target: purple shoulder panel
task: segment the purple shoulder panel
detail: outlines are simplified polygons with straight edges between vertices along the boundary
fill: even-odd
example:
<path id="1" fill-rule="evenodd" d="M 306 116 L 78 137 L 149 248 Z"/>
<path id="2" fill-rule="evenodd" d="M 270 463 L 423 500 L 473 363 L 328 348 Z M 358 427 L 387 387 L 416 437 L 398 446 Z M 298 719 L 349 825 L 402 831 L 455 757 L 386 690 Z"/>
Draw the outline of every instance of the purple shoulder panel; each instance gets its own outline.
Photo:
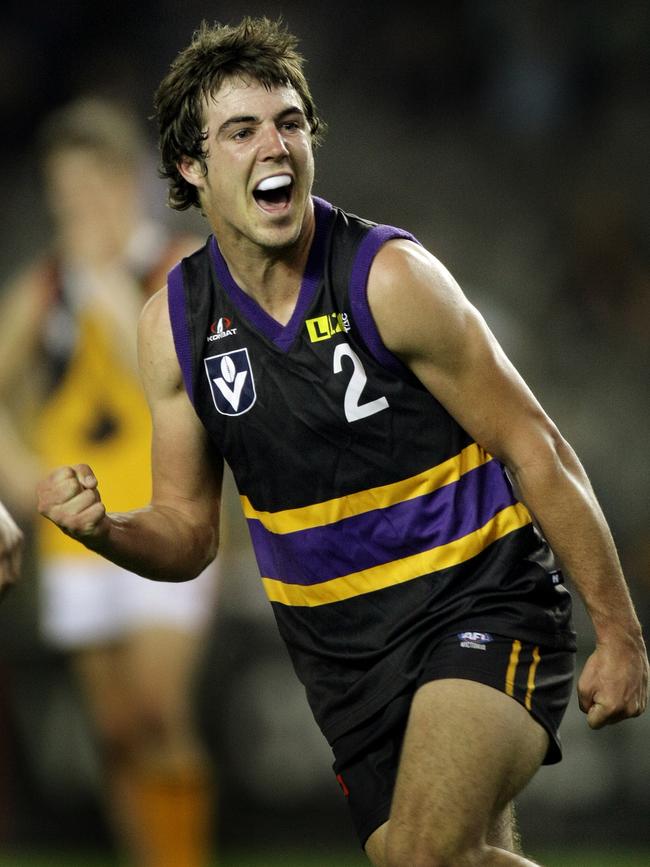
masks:
<path id="1" fill-rule="evenodd" d="M 193 363 L 190 335 L 187 322 L 182 263 L 179 262 L 168 274 L 168 303 L 169 313 L 175 347 L 184 380 L 186 390 L 191 402 L 194 402 L 192 373 Z"/>
<path id="2" fill-rule="evenodd" d="M 398 374 L 402 374 L 405 368 L 401 361 L 387 349 L 382 340 L 369 307 L 367 297 L 367 283 L 369 271 L 375 256 L 383 244 L 392 239 L 406 239 L 419 243 L 413 235 L 401 229 L 385 225 L 378 225 L 371 229 L 360 244 L 353 264 L 349 292 L 353 319 L 364 341 L 376 360 L 386 368 Z"/>

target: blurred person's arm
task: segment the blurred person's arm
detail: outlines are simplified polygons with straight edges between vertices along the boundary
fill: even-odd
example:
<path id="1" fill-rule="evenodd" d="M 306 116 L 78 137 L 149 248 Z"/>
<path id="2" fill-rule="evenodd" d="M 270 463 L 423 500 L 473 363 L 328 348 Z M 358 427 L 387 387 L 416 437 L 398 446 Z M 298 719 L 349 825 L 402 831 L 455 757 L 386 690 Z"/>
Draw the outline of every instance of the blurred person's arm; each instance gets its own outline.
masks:
<path id="1" fill-rule="evenodd" d="M 102 225 L 98 216 L 91 227 L 75 222 L 74 232 L 68 227 L 67 250 L 74 251 L 74 255 L 69 254 L 70 267 L 77 290 L 75 303 L 79 312 L 86 311 L 102 321 L 118 350 L 120 359 L 133 371 L 138 371 L 137 343 L 137 331 L 139 316 L 148 297 L 165 285 L 168 273 L 180 259 L 193 253 L 203 242 L 198 236 L 184 235 L 164 245 L 162 250 L 156 249 L 162 240 L 155 234 L 161 229 L 154 223 L 143 221 L 132 233 L 121 248 L 112 246 L 107 249 L 91 242 L 97 232 L 97 224 Z M 155 265 L 147 274 L 141 274 L 155 261 Z M 90 238 L 83 239 L 86 232 Z"/>
<path id="2" fill-rule="evenodd" d="M 75 281 L 79 284 L 81 296 L 77 301 L 78 314 L 88 313 L 102 323 L 115 348 L 115 354 L 123 365 L 136 374 L 138 370 L 137 341 L 137 329 L 139 316 L 146 299 L 141 285 L 129 270 L 126 264 L 119 261 L 107 263 L 87 263 L 75 269 Z"/>
<path id="3" fill-rule="evenodd" d="M 34 389 L 38 389 L 39 378 L 37 350 L 45 307 L 43 299 L 45 274 L 42 266 L 34 266 L 18 276 L 2 292 L 0 299 L 0 490 L 14 513 L 21 519 L 31 518 L 36 506 L 35 487 L 43 472 L 38 458 L 28 443 L 17 416 L 23 400 L 28 401 Z"/>
<path id="4" fill-rule="evenodd" d="M 467 300 L 451 275 L 431 254 L 407 241 L 392 241 L 378 253 L 368 281 L 368 299 L 384 344 L 407 364 L 424 385 L 475 440 L 508 468 L 519 496 L 531 512 L 566 574 L 570 577 L 584 601 L 596 632 L 596 649 L 587 662 L 578 684 L 580 706 L 594 729 L 643 712 L 647 701 L 648 663 L 640 624 L 634 609 L 611 534 L 585 472 L 575 454 L 502 351 L 477 310 Z M 408 287 L 409 304 L 403 304 L 404 287 Z"/>
<path id="5" fill-rule="evenodd" d="M 153 498 L 148 506 L 125 513 L 107 513 L 99 492 L 100 483 L 86 464 L 58 468 L 38 485 L 39 510 L 69 536 L 128 570 L 156 580 L 169 581 L 187 580 L 199 574 L 215 557 L 218 543 L 219 510 L 223 462 L 215 458 L 206 433 L 187 396 L 174 346 L 167 306 L 167 293 L 163 289 L 146 304 L 141 317 L 138 342 L 141 373 L 153 421 L 152 466 Z"/>
<path id="6" fill-rule="evenodd" d="M 6 589 L 15 583 L 19 576 L 22 556 L 23 540 L 23 535 L 4 505 L 0 501 L 0 598 Z"/>

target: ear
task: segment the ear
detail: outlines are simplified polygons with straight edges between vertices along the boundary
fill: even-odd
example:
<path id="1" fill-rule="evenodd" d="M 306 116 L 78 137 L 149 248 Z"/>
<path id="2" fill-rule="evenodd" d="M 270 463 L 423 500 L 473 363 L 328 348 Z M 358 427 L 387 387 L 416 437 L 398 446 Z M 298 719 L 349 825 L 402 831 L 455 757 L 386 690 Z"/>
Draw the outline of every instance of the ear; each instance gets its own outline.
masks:
<path id="1" fill-rule="evenodd" d="M 203 164 L 198 159 L 187 156 L 183 156 L 177 164 L 178 171 L 187 182 L 197 187 L 202 187 L 205 176 Z"/>

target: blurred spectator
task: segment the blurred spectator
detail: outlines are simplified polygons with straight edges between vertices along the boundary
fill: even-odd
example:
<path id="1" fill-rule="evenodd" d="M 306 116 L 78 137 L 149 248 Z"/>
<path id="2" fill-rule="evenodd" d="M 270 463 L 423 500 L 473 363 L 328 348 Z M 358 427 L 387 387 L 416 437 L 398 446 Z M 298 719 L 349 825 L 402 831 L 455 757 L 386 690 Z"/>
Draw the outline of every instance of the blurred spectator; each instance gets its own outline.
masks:
<path id="1" fill-rule="evenodd" d="M 145 149 L 140 131 L 126 108 L 90 96 L 65 105 L 47 117 L 39 132 L 39 155 L 45 183 L 45 202 L 52 219 L 51 245 L 15 277 L 1 298 L 0 331 L 0 482 L 8 502 L 26 524 L 32 521 L 35 479 L 42 471 L 82 455 L 107 479 L 103 494 L 112 512 L 145 505 L 150 500 L 150 420 L 136 369 L 136 323 L 145 298 L 164 284 L 169 267 L 201 243 L 192 236 L 174 236 L 141 212 L 143 195 L 138 181 Z M 136 867 L 206 867 L 211 843 L 211 775 L 193 717 L 193 680 L 200 644 L 211 610 L 214 579 L 212 570 L 185 584 L 154 583 L 105 562 L 40 519 L 33 527 L 37 541 L 43 635 L 53 648 L 68 653 L 97 735 L 107 813 L 118 846 Z"/>

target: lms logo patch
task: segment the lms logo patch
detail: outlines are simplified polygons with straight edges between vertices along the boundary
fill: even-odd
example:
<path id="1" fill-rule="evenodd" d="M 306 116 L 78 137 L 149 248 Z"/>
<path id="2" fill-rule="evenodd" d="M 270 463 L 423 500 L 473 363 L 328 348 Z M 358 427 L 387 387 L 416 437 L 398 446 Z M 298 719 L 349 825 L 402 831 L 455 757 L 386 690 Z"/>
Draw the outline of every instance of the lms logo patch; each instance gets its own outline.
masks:
<path id="1" fill-rule="evenodd" d="M 247 349 L 244 348 L 205 358 L 204 363 L 215 406 L 219 414 L 234 416 L 240 415 L 250 410 L 256 400 L 256 393 L 253 375 Z"/>

